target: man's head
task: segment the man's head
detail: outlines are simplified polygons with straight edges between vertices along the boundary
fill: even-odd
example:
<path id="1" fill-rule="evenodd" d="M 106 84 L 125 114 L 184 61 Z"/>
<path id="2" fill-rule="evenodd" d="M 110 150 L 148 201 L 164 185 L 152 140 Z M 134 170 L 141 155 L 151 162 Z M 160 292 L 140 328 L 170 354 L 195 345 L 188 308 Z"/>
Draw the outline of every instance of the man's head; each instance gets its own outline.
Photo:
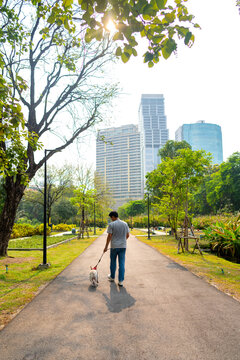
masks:
<path id="1" fill-rule="evenodd" d="M 109 217 L 110 217 L 112 221 L 114 221 L 118 219 L 118 213 L 116 211 L 112 211 L 109 213 Z"/>

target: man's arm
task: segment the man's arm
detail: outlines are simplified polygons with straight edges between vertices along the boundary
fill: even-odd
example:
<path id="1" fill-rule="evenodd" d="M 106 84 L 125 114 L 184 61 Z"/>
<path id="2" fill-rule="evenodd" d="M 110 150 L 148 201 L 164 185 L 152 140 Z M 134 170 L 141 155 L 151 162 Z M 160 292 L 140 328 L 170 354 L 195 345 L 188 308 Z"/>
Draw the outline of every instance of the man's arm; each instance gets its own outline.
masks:
<path id="1" fill-rule="evenodd" d="M 112 234 L 109 233 L 107 237 L 106 244 L 104 250 L 105 253 L 108 249 L 109 243 L 110 243 L 112 238 Z"/>
<path id="2" fill-rule="evenodd" d="M 126 239 L 128 239 L 130 234 L 129 235 L 129 231 L 126 236 Z"/>

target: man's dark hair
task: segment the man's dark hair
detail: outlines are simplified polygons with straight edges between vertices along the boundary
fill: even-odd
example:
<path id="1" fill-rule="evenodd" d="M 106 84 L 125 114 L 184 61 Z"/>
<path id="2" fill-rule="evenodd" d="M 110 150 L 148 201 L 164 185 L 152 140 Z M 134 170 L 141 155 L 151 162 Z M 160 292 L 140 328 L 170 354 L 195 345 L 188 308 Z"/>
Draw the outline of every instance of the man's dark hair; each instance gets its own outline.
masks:
<path id="1" fill-rule="evenodd" d="M 116 217 L 117 218 L 118 217 L 118 213 L 116 211 L 112 211 L 109 213 L 109 217 Z"/>

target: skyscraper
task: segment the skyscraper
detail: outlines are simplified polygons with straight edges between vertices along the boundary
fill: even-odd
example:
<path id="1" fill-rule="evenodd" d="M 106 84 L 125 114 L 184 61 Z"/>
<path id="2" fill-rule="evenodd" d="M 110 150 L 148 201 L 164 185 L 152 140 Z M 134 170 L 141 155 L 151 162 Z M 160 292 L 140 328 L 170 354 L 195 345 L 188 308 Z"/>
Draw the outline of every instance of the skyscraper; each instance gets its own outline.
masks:
<path id="1" fill-rule="evenodd" d="M 116 128 L 110 128 L 99 131 L 99 134 L 96 145 L 96 171 L 102 178 L 105 184 L 107 184 L 112 192 L 115 203 L 114 207 L 116 208 L 131 199 L 132 200 L 141 199 L 143 195 L 141 177 L 140 139 L 140 134 L 136 125 L 126 125 Z M 98 140 L 104 137 L 104 140 Z"/>
<path id="2" fill-rule="evenodd" d="M 141 136 L 141 150 L 142 172 L 143 186 L 145 182 L 145 175 L 149 172 L 156 168 L 160 162 L 160 158 L 158 154 L 159 149 L 167 142 L 169 137 L 169 133 L 167 128 L 165 112 L 164 107 L 164 98 L 162 94 L 142 94 L 141 101 L 139 109 L 139 128 Z"/>
<path id="3" fill-rule="evenodd" d="M 211 153 L 213 157 L 212 162 L 214 164 L 221 164 L 223 161 L 222 136 L 221 127 L 215 124 L 207 123 L 202 120 L 192 124 L 184 124 L 178 128 L 175 134 L 175 140 L 180 141 L 185 140 L 191 145 L 193 150 L 204 150 L 208 153 Z"/>

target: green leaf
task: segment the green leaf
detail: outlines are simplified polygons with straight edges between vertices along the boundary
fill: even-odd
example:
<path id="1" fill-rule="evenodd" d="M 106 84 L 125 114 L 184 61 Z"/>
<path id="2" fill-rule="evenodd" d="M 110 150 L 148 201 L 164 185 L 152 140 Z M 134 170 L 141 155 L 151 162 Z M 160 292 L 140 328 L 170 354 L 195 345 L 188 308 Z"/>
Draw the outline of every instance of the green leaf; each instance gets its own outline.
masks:
<path id="1" fill-rule="evenodd" d="M 155 44 L 159 44 L 163 39 L 165 36 L 163 33 L 162 35 L 160 35 L 154 36 L 153 40 Z"/>
<path id="2" fill-rule="evenodd" d="M 150 21 L 152 18 L 150 15 L 144 14 L 143 15 L 143 19 L 146 21 Z"/>
<path id="3" fill-rule="evenodd" d="M 116 50 L 116 56 L 121 56 L 122 55 L 122 51 L 121 47 L 118 47 Z"/>
<path id="4" fill-rule="evenodd" d="M 103 30 L 102 29 L 98 29 L 96 32 L 96 37 L 95 35 L 96 40 L 101 41 L 103 34 Z"/>
<path id="5" fill-rule="evenodd" d="M 145 63 L 149 62 L 153 60 L 153 54 L 149 52 L 147 52 L 144 57 L 144 61 Z"/>
<path id="6" fill-rule="evenodd" d="M 138 55 L 136 49 L 133 48 L 132 51 L 133 56 L 137 57 L 136 56 Z"/>
<path id="7" fill-rule="evenodd" d="M 162 49 L 162 53 L 164 58 L 167 59 L 168 59 L 174 50 L 176 50 L 176 44 L 174 40 L 172 39 L 167 39 L 167 40 L 163 42 L 165 43 Z"/>
<path id="8" fill-rule="evenodd" d="M 151 68 L 155 65 L 154 64 L 151 60 L 148 64 L 148 67 Z"/>
<path id="9" fill-rule="evenodd" d="M 107 4 L 108 4 L 106 0 L 99 0 L 101 1 L 97 1 L 97 7 L 96 5 L 95 10 L 99 13 L 104 13 L 106 9 Z"/>
<path id="10" fill-rule="evenodd" d="M 157 5 L 159 9 L 164 9 L 167 2 L 167 0 L 156 0 Z"/>
<path id="11" fill-rule="evenodd" d="M 185 40 L 184 41 L 185 45 L 188 45 L 189 41 L 191 40 L 192 34 L 191 32 L 187 32 L 186 37 L 185 35 Z"/>
<path id="12" fill-rule="evenodd" d="M 167 13 L 165 16 L 165 20 L 169 23 L 175 22 L 174 21 L 176 17 L 174 12 L 170 12 L 172 13 Z"/>
<path id="13" fill-rule="evenodd" d="M 113 41 L 122 40 L 124 40 L 123 34 L 120 32 L 116 32 L 118 33 L 115 33 L 113 37 Z"/>
<path id="14" fill-rule="evenodd" d="M 66 8 L 70 7 L 73 3 L 73 0 L 63 0 L 63 6 Z"/>
<path id="15" fill-rule="evenodd" d="M 124 63 L 128 62 L 128 61 L 130 57 L 130 55 L 128 53 L 124 52 L 123 54 L 122 52 L 121 58 Z"/>
<path id="16" fill-rule="evenodd" d="M 156 12 L 153 8 L 151 4 L 147 4 L 143 9 L 143 17 L 147 15 L 150 17 L 151 20 L 151 17 L 156 15 Z"/>

